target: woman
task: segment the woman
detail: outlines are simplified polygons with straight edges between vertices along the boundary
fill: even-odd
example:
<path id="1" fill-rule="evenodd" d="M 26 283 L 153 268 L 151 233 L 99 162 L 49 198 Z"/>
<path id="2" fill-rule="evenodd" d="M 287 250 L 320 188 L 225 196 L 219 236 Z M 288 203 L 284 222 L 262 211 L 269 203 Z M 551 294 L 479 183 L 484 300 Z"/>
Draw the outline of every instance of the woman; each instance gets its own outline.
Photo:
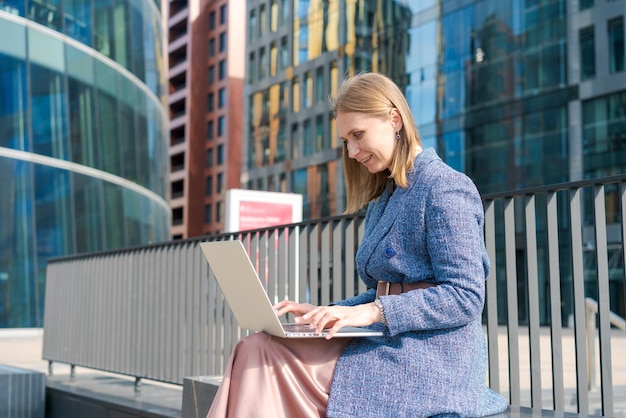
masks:
<path id="1" fill-rule="evenodd" d="M 285 340 L 260 333 L 246 338 L 234 350 L 222 383 L 208 416 L 378 417 L 485 416 L 506 410 L 506 400 L 485 386 L 486 350 L 481 321 L 489 262 L 483 242 L 483 209 L 480 197 L 471 180 L 443 163 L 433 149 L 423 150 L 408 104 L 398 87 L 386 76 L 366 72 L 344 82 L 333 105 L 338 132 L 344 144 L 344 169 L 347 187 L 347 213 L 353 213 L 368 204 L 364 235 L 356 257 L 358 273 L 369 288 L 365 293 L 329 306 L 319 306 L 283 301 L 274 306 L 279 314 L 293 313 L 299 323 L 308 324 L 317 331 L 331 328 L 326 340 Z M 342 326 L 367 326 L 384 329 L 385 337 L 331 339 Z"/>

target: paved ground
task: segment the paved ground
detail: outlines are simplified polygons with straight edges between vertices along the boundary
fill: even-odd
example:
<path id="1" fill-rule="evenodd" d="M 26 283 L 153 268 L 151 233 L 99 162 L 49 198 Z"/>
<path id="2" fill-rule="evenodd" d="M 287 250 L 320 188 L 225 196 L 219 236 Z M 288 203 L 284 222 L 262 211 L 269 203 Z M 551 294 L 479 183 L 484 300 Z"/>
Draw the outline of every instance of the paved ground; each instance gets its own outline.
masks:
<path id="1" fill-rule="evenodd" d="M 41 329 L 0 329 L 0 364 L 40 371 L 44 373 L 48 373 L 48 363 L 42 359 L 42 343 L 43 333 Z M 619 418 L 626 418 L 626 356 L 624 352 L 626 348 L 626 333 L 614 329 L 612 339 L 612 376 L 614 387 L 614 417 Z M 575 382 L 576 378 L 574 343 L 573 333 L 567 328 L 564 332 L 563 345 L 563 362 L 566 399 L 570 399 L 568 412 L 576 412 Z M 543 400 L 543 407 L 551 410 L 551 380 L 550 337 L 546 329 L 541 338 L 541 344 Z M 519 341 L 522 397 L 522 406 L 530 406 L 530 393 L 528 340 L 527 336 L 522 336 Z M 501 337 L 499 359 L 502 364 L 500 371 L 500 379 L 502 383 L 502 392 L 508 391 L 508 363 L 506 339 L 506 334 L 502 330 Z M 600 401 L 600 394 L 597 388 L 590 392 L 591 415 L 600 415 L 599 405 Z M 53 371 L 55 375 L 69 374 L 70 366 L 55 363 Z M 94 370 L 77 367 L 75 373 L 94 373 Z M 600 381 L 598 364 L 596 368 L 596 382 Z"/>

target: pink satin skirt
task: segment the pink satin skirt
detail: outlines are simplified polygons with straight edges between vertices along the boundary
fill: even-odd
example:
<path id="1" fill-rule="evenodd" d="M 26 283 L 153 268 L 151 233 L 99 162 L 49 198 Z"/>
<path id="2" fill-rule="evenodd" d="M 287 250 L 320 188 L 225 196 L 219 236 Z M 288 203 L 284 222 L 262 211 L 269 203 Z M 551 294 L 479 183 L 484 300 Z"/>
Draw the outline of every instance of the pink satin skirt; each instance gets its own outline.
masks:
<path id="1" fill-rule="evenodd" d="M 285 417 L 325 417 L 328 399 L 336 362 L 350 340 L 349 338 L 326 339 L 285 339 L 262 333 L 256 333 L 239 341 L 232 353 L 221 384 L 206 418 Z"/>

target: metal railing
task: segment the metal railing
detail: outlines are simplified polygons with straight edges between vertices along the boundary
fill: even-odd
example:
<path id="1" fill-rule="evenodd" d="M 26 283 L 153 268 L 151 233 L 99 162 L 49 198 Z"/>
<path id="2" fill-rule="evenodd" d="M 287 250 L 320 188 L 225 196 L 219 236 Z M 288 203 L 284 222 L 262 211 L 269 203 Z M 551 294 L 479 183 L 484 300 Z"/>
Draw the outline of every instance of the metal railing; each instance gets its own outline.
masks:
<path id="1" fill-rule="evenodd" d="M 233 346 L 246 332 L 238 327 L 199 247 L 200 241 L 242 239 L 261 278 L 265 281 L 271 301 L 287 298 L 321 305 L 365 291 L 355 271 L 354 258 L 363 233 L 363 216 L 342 216 L 276 227 L 51 260 L 48 265 L 44 324 L 43 359 L 133 376 L 139 381 L 144 378 L 182 385 L 184 376 L 221 375 Z M 583 414 L 593 413 L 589 401 L 590 373 L 595 373 L 586 362 L 591 351 L 587 343 L 585 300 L 590 297 L 597 301 L 598 350 L 602 415 L 613 416 L 613 392 L 611 346 L 611 291 L 617 293 L 615 311 L 623 316 L 625 240 L 626 175 L 585 182 L 579 182 L 485 196 L 485 241 L 493 266 L 488 280 L 484 320 L 489 356 L 489 385 L 495 390 L 508 395 L 511 404 L 544 408 L 549 400 L 554 411 L 567 411 L 566 391 L 573 386 L 576 392 L 576 411 Z M 574 343 L 576 375 L 571 382 L 563 366 L 563 350 L 570 339 Z M 540 348 L 548 330 L 550 350 L 550 370 L 546 370 Z M 528 379 L 530 399 L 522 399 Z M 547 371 L 551 383 L 541 382 Z M 528 353 L 528 372 L 523 364 Z M 502 356 L 506 356 L 506 367 L 502 367 Z"/>

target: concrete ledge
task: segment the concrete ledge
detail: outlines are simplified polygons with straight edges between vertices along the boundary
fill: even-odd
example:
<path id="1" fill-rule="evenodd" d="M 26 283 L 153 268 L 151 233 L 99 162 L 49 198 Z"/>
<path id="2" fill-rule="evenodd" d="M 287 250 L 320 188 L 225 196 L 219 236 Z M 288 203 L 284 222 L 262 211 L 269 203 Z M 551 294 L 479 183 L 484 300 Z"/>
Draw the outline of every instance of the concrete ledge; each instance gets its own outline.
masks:
<path id="1" fill-rule="evenodd" d="M 183 381 L 183 395 L 182 418 L 205 418 L 209 410 L 221 381 L 221 376 L 196 376 L 194 377 L 185 377 Z"/>
<path id="2" fill-rule="evenodd" d="M 45 418 L 45 399 L 46 375 L 40 372 L 13 367 L 4 365 L 0 365 L 0 417 L 25 418 Z"/>
<path id="3" fill-rule="evenodd" d="M 77 374 L 73 380 L 68 375 L 48 376 L 46 395 L 46 418 L 111 418 L 136 418 L 140 417 L 153 418 L 181 418 L 182 391 L 180 386 L 159 384 L 155 382 L 143 381 L 140 394 L 135 394 L 135 381 L 128 379 L 106 374 Z"/>
<path id="4" fill-rule="evenodd" d="M 183 395 L 182 418 L 205 418 L 221 381 L 221 376 L 196 376 L 184 378 L 183 389 Z M 537 409 L 526 407 L 511 406 L 502 414 L 493 415 L 492 418 L 576 418 L 586 417 L 592 418 L 597 416 L 563 412 L 563 413 L 550 410 Z"/>

